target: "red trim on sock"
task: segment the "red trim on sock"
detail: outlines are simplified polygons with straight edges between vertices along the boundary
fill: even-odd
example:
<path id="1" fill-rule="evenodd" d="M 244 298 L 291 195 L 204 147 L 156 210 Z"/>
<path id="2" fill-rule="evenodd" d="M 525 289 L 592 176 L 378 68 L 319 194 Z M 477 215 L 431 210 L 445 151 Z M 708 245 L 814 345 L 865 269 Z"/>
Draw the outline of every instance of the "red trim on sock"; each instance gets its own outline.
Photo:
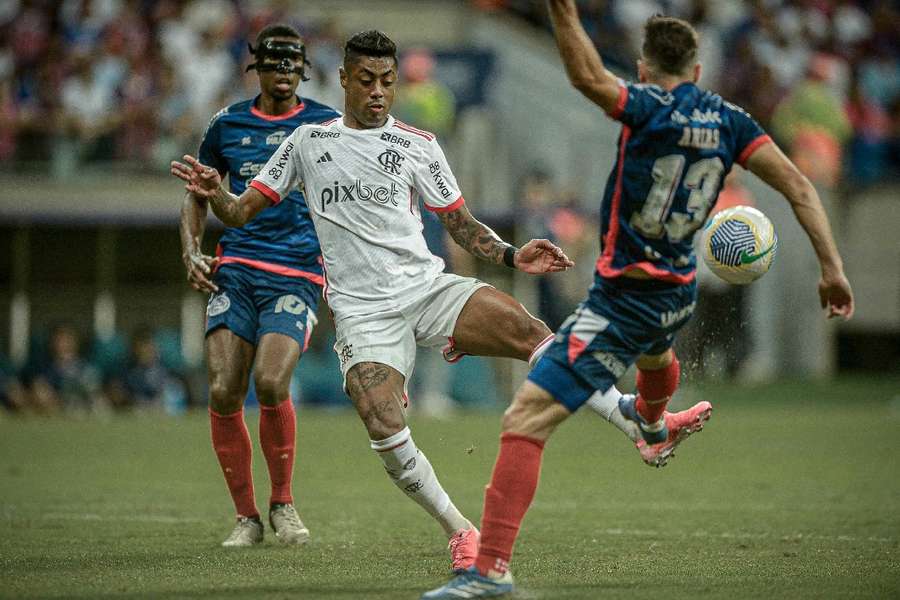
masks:
<path id="1" fill-rule="evenodd" d="M 260 442 L 267 465 L 271 483 L 271 491 L 270 504 L 279 503 L 293 504 L 292 493 L 292 480 L 295 452 L 296 424 L 296 415 L 292 400 L 290 396 L 276 406 L 261 406 L 259 426 Z"/>
<path id="2" fill-rule="evenodd" d="M 639 414 L 650 423 L 654 423 L 662 417 L 669 400 L 678 387 L 680 375 L 680 364 L 676 356 L 670 365 L 661 369 L 653 370 L 637 369 L 637 384 L 638 396 L 635 407 Z"/>
<path id="3" fill-rule="evenodd" d="M 537 487 L 540 474 L 541 457 L 544 445 L 544 441 L 517 434 L 503 433 L 501 437 L 500 449 L 495 463 L 490 484 L 486 488 L 479 551 L 475 565 L 479 572 L 485 576 L 491 569 L 502 573 L 506 570 L 521 523 L 530 505 Z"/>
<path id="4" fill-rule="evenodd" d="M 238 516 L 249 517 L 258 517 L 259 513 L 255 503 L 251 469 L 252 449 L 250 438 L 243 416 L 243 409 L 229 415 L 222 415 L 210 410 L 210 423 L 212 444 L 215 451 Z"/>

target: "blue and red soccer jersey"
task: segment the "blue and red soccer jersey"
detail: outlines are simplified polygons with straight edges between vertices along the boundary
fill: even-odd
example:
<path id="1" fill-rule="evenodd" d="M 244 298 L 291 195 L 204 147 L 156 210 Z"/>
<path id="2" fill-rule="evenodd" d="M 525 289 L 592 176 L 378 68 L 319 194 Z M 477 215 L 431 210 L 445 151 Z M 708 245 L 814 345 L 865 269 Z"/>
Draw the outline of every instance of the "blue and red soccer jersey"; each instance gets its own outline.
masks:
<path id="1" fill-rule="evenodd" d="M 703 225 L 722 187 L 724 178 L 735 162 L 743 164 L 753 151 L 770 139 L 761 128 L 743 109 L 724 100 L 715 93 L 702 90 L 692 83 L 683 83 L 669 92 L 655 85 L 622 84 L 618 105 L 610 116 L 623 124 L 618 145 L 618 156 L 604 193 L 601 217 L 601 255 L 597 263 L 597 271 L 602 277 L 614 278 L 631 269 L 641 269 L 659 279 L 676 283 L 687 283 L 695 277 L 696 259 L 692 250 L 693 233 Z"/>
<path id="2" fill-rule="evenodd" d="M 595 280 L 587 297 L 564 324 L 528 378 L 574 412 L 595 392 L 606 392 L 640 355 L 659 355 L 669 350 L 679 329 L 691 318 L 696 302 L 696 259 L 692 244 L 694 232 L 702 226 L 715 203 L 725 176 L 736 162 L 742 165 L 757 148 L 771 140 L 744 110 L 691 83 L 683 83 L 669 92 L 652 85 L 622 85 L 619 100 L 610 116 L 623 124 L 616 163 L 606 186 L 601 212 L 601 253 L 596 266 Z M 651 279 L 636 279 L 621 276 L 634 269 L 650 274 Z"/>
<path id="3" fill-rule="evenodd" d="M 340 116 L 335 110 L 306 98 L 292 111 L 278 116 L 267 115 L 255 108 L 256 99 L 236 103 L 222 110 L 213 117 L 201 143 L 198 154 L 201 163 L 216 168 L 222 176 L 228 175 L 230 191 L 239 196 L 287 136 L 302 124 L 319 123 Z M 220 264 L 236 263 L 277 274 L 308 279 L 320 285 L 324 282 L 319 258 L 321 251 L 303 194 L 295 189 L 279 202 L 261 211 L 253 220 L 242 227 L 226 229 L 219 242 L 218 254 L 222 257 Z"/>
<path id="4" fill-rule="evenodd" d="M 314 324 L 323 278 L 319 243 L 303 194 L 298 190 L 293 190 L 242 227 L 226 229 L 219 242 L 220 266 L 213 279 L 220 291 L 210 296 L 207 308 L 207 334 L 223 326 L 255 346 L 264 334 L 277 333 L 291 337 L 305 350 Z M 300 125 L 326 121 L 341 116 L 336 111 L 312 100 L 303 99 L 295 109 L 278 116 L 266 115 L 255 108 L 255 99 L 231 105 L 213 117 L 199 149 L 199 162 L 217 169 L 222 176 L 228 175 L 231 192 L 239 196 L 285 139 Z"/>

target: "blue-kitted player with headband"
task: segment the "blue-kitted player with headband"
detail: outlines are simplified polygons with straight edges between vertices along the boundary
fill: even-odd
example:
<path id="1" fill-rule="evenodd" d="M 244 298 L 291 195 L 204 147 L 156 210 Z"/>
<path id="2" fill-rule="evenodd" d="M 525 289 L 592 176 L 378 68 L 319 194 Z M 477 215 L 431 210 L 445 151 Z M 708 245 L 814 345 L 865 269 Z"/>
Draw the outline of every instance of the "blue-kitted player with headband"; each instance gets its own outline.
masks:
<path id="1" fill-rule="evenodd" d="M 544 444 L 556 427 L 583 404 L 636 425 L 641 438 L 637 443 L 646 462 L 662 465 L 676 445 L 708 418 L 712 406 L 705 401 L 682 413 L 670 414 L 664 409 L 679 383 L 679 364 L 671 348 L 675 334 L 692 315 L 696 300 L 695 257 L 691 248 L 692 235 L 703 224 L 721 189 L 723 178 L 737 161 L 784 195 L 813 244 L 821 266 L 820 300 L 829 317 L 853 315 L 853 298 L 826 216 L 815 189 L 747 113 L 714 93 L 696 87 L 700 76 L 697 33 L 685 20 L 656 16 L 647 21 L 641 59 L 637 65 L 641 84 L 625 84 L 607 70 L 580 22 L 574 0 L 548 0 L 556 40 L 571 84 L 622 125 L 617 158 L 603 197 L 601 252 L 590 293 L 559 331 L 549 349 L 533 369 L 504 416 L 499 454 L 485 496 L 479 551 L 474 566 L 445 585 L 422 596 L 423 600 L 493 597 L 507 594 L 514 588 L 508 565 L 519 528 L 537 487 Z M 612 386 L 631 364 L 638 365 L 637 395 L 620 396 Z"/>
<path id="2" fill-rule="evenodd" d="M 289 388 L 292 373 L 310 337 L 323 281 L 319 245 L 303 194 L 295 190 L 243 226 L 227 223 L 214 258 L 202 254 L 200 248 L 207 211 L 207 201 L 188 192 L 182 205 L 180 233 L 188 280 L 195 289 L 211 293 L 207 309 L 206 341 L 212 442 L 237 512 L 237 524 L 222 545 L 231 547 L 250 546 L 263 540 L 263 526 L 255 501 L 251 470 L 251 443 L 242 412 L 252 370 L 257 398 L 261 406 L 259 435 L 271 482 L 269 520 L 276 536 L 285 543 L 305 543 L 310 535 L 293 506 L 292 491 L 296 419 Z M 297 31 L 283 24 L 263 28 L 250 50 L 256 60 L 246 70 L 257 70 L 261 94 L 223 109 L 212 118 L 199 149 L 200 160 L 228 178 L 231 192 L 240 194 L 283 142 L 300 124 L 324 122 L 340 115 L 333 109 L 295 94 L 307 66 L 305 47 Z"/>

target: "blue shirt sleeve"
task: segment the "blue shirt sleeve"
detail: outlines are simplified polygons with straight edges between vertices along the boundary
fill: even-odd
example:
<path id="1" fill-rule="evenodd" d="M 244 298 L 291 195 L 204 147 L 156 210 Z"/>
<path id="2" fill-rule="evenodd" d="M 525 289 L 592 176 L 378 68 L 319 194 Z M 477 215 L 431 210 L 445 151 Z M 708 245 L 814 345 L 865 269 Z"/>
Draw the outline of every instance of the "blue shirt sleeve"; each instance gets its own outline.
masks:
<path id="1" fill-rule="evenodd" d="M 734 150 L 735 162 L 743 166 L 751 154 L 758 148 L 771 140 L 762 127 L 745 111 L 740 107 L 729 103 L 725 103 L 729 112 L 735 143 Z"/>
<path id="2" fill-rule="evenodd" d="M 654 85 L 627 83 L 620 81 L 620 93 L 619 100 L 614 110 L 609 113 L 611 117 L 632 128 L 638 128 L 645 124 L 661 106 L 670 105 L 675 98 L 664 90 Z"/>
<path id="3" fill-rule="evenodd" d="M 228 165 L 221 153 L 221 126 L 219 117 L 222 113 L 220 112 L 215 115 L 210 122 L 200 144 L 198 152 L 198 159 L 202 164 L 213 167 L 218 171 L 220 175 L 224 178 L 228 170 Z"/>

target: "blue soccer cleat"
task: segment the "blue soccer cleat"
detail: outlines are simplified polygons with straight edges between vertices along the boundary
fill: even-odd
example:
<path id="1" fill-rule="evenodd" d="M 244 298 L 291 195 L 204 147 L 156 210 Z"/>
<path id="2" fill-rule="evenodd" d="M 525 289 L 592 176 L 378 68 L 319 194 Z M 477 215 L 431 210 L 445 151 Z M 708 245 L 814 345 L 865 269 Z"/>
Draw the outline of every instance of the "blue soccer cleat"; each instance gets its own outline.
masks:
<path id="1" fill-rule="evenodd" d="M 503 596 L 513 591 L 513 580 L 511 575 L 508 571 L 500 578 L 487 577 L 478 573 L 474 566 L 460 574 L 443 586 L 425 593 L 421 596 L 421 600 L 452 600 L 495 597 Z"/>
<path id="2" fill-rule="evenodd" d="M 652 445 L 661 443 L 666 441 L 668 437 L 668 431 L 664 417 L 654 423 L 648 423 L 638 412 L 636 408 L 636 396 L 633 394 L 623 394 L 618 403 L 619 409 L 623 416 L 627 419 L 636 423 L 643 439 L 647 444 Z"/>

